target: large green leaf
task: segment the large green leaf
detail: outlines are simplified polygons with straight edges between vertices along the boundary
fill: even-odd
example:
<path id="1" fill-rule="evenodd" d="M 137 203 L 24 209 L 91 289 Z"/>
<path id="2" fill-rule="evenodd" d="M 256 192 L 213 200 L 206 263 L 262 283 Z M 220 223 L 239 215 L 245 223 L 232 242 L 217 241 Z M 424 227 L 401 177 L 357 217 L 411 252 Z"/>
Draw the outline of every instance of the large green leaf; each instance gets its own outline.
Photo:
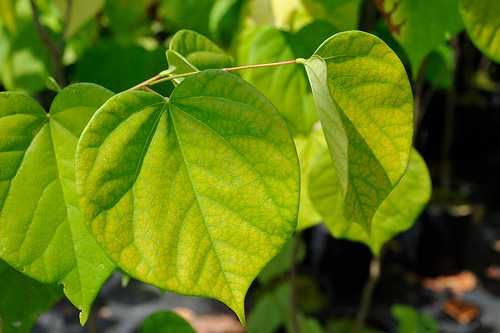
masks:
<path id="1" fill-rule="evenodd" d="M 323 43 L 309 60 L 303 60 L 310 80 L 318 112 L 340 184 L 341 192 L 344 197 L 343 214 L 347 220 L 360 224 L 369 232 L 372 219 L 376 211 L 398 182 L 405 171 L 409 160 L 413 131 L 413 102 L 411 88 L 403 66 L 395 54 L 382 40 L 368 33 L 357 31 L 350 31 L 336 34 Z"/>
<path id="2" fill-rule="evenodd" d="M 311 199 L 322 216 L 328 228 L 335 237 L 348 239 L 361 242 L 369 246 L 374 254 L 379 254 L 383 245 L 395 235 L 410 228 L 413 224 L 430 197 L 431 187 L 430 177 L 424 161 L 417 152 L 413 150 L 408 168 L 398 185 L 390 194 L 377 211 L 372 221 L 371 234 L 367 233 L 360 225 L 349 222 L 341 214 L 343 203 L 339 182 L 329 155 L 325 150 L 316 160 L 310 175 L 310 187 Z"/>
<path id="3" fill-rule="evenodd" d="M 430 52 L 462 30 L 463 26 L 458 9 L 458 0 L 436 0 L 432 1 L 412 0 L 375 0 L 376 3 L 386 22 L 394 36 L 402 45 L 409 57 L 413 73 L 413 77 L 416 77 L 421 64 L 423 60 Z"/>
<path id="4" fill-rule="evenodd" d="M 181 30 L 174 35 L 171 39 L 167 53 L 167 60 L 170 66 L 175 66 L 175 73 L 183 73 L 200 70 L 211 69 L 218 69 L 226 67 L 230 67 L 233 63 L 232 57 L 227 54 L 215 44 L 206 37 L 194 31 L 188 30 Z"/>
<path id="5" fill-rule="evenodd" d="M 189 323 L 177 314 L 173 312 L 168 312 L 158 312 L 151 315 L 146 318 L 143 323 L 141 328 L 138 333 L 196 333 Z"/>
<path id="6" fill-rule="evenodd" d="M 113 269 L 113 265 L 98 246 L 85 227 L 79 205 L 75 182 L 74 157 L 77 141 L 83 128 L 96 110 L 112 93 L 102 87 L 91 84 L 76 84 L 66 88 L 59 93 L 52 104 L 49 117 L 35 100 L 23 94 L 6 92 L 0 94 L 0 189 L 0 257 L 19 270 L 32 277 L 43 282 L 57 282 L 63 284 L 66 296 L 82 311 L 81 320 L 85 323 L 91 304 L 102 285 Z"/>
<path id="7" fill-rule="evenodd" d="M 168 100 L 153 93 L 138 91 L 124 92 L 110 99 L 97 113 L 82 135 L 77 152 L 77 177 L 82 209 L 94 236 L 109 255 L 127 274 L 162 288 L 189 295 L 201 295 L 219 299 L 230 306 L 244 322 L 243 300 L 249 285 L 263 267 L 292 235 L 297 222 L 299 172 L 296 151 L 285 124 L 269 101 L 237 76 L 218 70 L 208 70 L 186 78 L 176 87 Z"/>
<path id="8" fill-rule="evenodd" d="M 469 0 L 460 0 L 460 12 L 462 16 L 465 27 L 473 43 L 485 54 L 493 60 L 500 63 L 500 1 L 496 0 L 483 0 L 479 1 Z"/>
<path id="9" fill-rule="evenodd" d="M 5 333 L 26 333 L 30 332 L 33 324 L 40 314 L 50 309 L 55 302 L 61 297 L 61 293 L 55 286 L 40 283 L 18 272 L 4 262 L 0 260 L 0 332 Z"/>
<path id="10" fill-rule="evenodd" d="M 242 72 L 242 77 L 251 83 L 270 99 L 287 121 L 293 133 L 308 133 L 311 129 L 312 125 L 317 119 L 312 95 L 304 69 L 300 66 L 293 65 L 255 69 Z M 288 32 L 269 27 L 258 31 L 251 39 L 240 46 L 247 49 L 245 53 L 246 57 L 238 60 L 245 64 L 259 64 L 292 59 L 309 56 L 321 42 L 336 31 L 331 26 L 323 22 L 314 22 L 295 33 Z"/>

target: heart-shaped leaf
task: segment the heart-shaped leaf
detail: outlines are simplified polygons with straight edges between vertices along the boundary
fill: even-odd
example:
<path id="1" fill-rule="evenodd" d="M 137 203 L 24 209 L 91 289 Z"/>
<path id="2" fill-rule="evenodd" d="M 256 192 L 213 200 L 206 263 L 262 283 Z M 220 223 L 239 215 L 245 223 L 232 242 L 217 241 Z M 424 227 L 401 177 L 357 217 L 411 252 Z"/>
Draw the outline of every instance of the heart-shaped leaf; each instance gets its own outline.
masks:
<path id="1" fill-rule="evenodd" d="M 66 296 L 82 311 L 81 321 L 85 322 L 91 305 L 102 284 L 113 270 L 113 265 L 96 243 L 85 227 L 79 205 L 75 182 L 74 157 L 77 141 L 81 132 L 97 108 L 113 94 L 109 91 L 94 84 L 75 84 L 64 89 L 57 95 L 52 105 L 49 117 L 37 102 L 24 94 L 8 92 L 0 93 L 0 180 L 0 257 L 19 270 L 36 279 L 48 283 L 57 282 L 63 284 Z"/>
<path id="2" fill-rule="evenodd" d="M 406 172 L 399 183 L 378 209 L 372 221 L 371 234 L 367 233 L 360 225 L 349 222 L 342 215 L 343 200 L 338 179 L 330 157 L 326 150 L 318 156 L 312 168 L 310 176 L 310 186 L 311 200 L 322 216 L 328 228 L 335 237 L 361 242 L 369 246 L 375 255 L 379 255 L 383 245 L 397 234 L 410 228 L 413 224 L 430 197 L 431 189 L 430 176 L 425 163 L 416 150 L 412 151 L 411 159 Z"/>
<path id="3" fill-rule="evenodd" d="M 0 260 L 0 293 L 1 297 L 0 306 L 0 332 L 7 333 L 27 333 L 32 331 L 32 326 L 40 314 L 49 310 L 52 305 L 62 296 L 59 290 L 54 286 L 41 283 L 26 276 L 18 272 L 4 262 Z"/>
<path id="4" fill-rule="evenodd" d="M 471 39 L 476 46 L 491 59 L 499 63 L 500 63 L 500 1 L 496 0 L 483 0 L 479 1 L 469 0 L 460 0 L 460 12 L 462 16 L 465 27 Z"/>
<path id="5" fill-rule="evenodd" d="M 237 76 L 218 70 L 208 70 L 184 79 L 175 89 L 168 100 L 154 93 L 139 91 L 124 92 L 113 97 L 100 108 L 82 135 L 77 152 L 77 178 L 82 207 L 94 236 L 109 255 L 124 271 L 134 277 L 162 288 L 189 295 L 202 295 L 218 299 L 230 306 L 244 322 L 243 304 L 246 291 L 263 266 L 272 258 L 292 235 L 297 222 L 299 171 L 295 147 L 284 122 L 268 100 Z"/>
<path id="6" fill-rule="evenodd" d="M 404 68 L 394 52 L 379 38 L 367 33 L 358 31 L 351 31 L 336 34 L 324 42 L 309 60 L 303 60 L 308 74 L 325 137 L 329 147 L 344 199 L 343 215 L 348 220 L 359 224 L 369 231 L 372 219 L 378 208 L 396 185 L 405 171 L 409 160 L 413 131 L 413 102 L 411 88 Z"/>

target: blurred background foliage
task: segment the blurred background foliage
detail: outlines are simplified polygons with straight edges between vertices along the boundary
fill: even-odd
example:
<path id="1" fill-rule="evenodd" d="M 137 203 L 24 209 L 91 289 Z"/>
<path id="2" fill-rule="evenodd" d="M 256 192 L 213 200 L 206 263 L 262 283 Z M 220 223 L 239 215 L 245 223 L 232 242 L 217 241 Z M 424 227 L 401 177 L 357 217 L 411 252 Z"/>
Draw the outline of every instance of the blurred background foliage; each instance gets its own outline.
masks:
<path id="1" fill-rule="evenodd" d="M 467 11 L 468 1 L 445 0 L 116 0 L 0 0 L 0 89 L 21 91 L 34 96 L 47 106 L 60 86 L 84 81 L 97 83 L 115 92 L 120 92 L 166 69 L 168 65 L 165 54 L 175 33 L 184 29 L 191 29 L 207 37 L 220 47 L 211 49 L 223 63 L 238 65 L 270 62 L 310 56 L 323 40 L 339 31 L 358 29 L 374 33 L 384 40 L 402 59 L 412 83 L 415 101 L 415 146 L 428 165 L 433 185 L 431 201 L 414 226 L 386 246 L 379 285 L 375 288 L 374 303 L 368 315 L 368 327 L 362 332 L 500 332 L 499 314 L 500 248 L 500 131 L 500 78 L 499 55 L 494 53 L 500 43 L 498 32 L 488 47 L 467 34 L 460 10 Z M 317 224 L 327 219 L 314 204 L 306 200 L 301 203 L 299 226 L 302 231 L 263 271 L 250 291 L 248 333 L 293 332 L 307 332 L 351 332 L 364 283 L 369 275 L 370 250 L 362 244 L 332 238 L 325 227 Z M 318 177 L 308 177 L 319 167 L 310 161 L 323 147 L 317 132 L 317 118 L 306 73 L 300 65 L 241 72 L 241 76 L 261 90 L 282 113 L 296 139 L 304 179 L 314 179 L 322 188 L 326 184 Z M 61 295 L 54 287 L 41 285 L 0 262 L 1 287 L 0 316 L 4 324 L 22 322 L 27 325 L 4 325 L 5 332 L 25 332 L 36 318 L 33 314 L 48 310 Z M 110 325 L 103 309 L 117 297 L 113 292 L 127 293 L 134 287 L 133 299 L 142 288 L 136 281 L 124 289 L 115 285 L 103 291 L 96 305 L 96 313 L 84 331 L 106 331 Z M 171 324 L 170 314 L 160 313 L 145 323 L 140 332 L 157 332 L 164 319 Z M 17 283 L 25 284 L 24 295 L 9 295 L 9 287 Z M 475 280 L 471 289 L 461 278 L 464 271 L 472 272 Z M 456 279 L 450 284 L 464 286 L 458 292 L 440 279 L 440 275 Z M 467 320 L 460 320 L 469 309 L 481 308 L 480 314 Z M 169 83 L 157 88 L 166 95 L 173 88 Z M 314 185 L 302 183 L 303 196 Z M 63 312 L 68 306 L 59 304 L 54 311 Z M 36 328 L 40 331 L 48 330 L 44 325 L 42 320 Z M 41 296 L 44 302 L 28 302 Z M 296 300 L 299 309 L 289 309 Z M 486 51 L 482 54 L 475 45 Z"/>

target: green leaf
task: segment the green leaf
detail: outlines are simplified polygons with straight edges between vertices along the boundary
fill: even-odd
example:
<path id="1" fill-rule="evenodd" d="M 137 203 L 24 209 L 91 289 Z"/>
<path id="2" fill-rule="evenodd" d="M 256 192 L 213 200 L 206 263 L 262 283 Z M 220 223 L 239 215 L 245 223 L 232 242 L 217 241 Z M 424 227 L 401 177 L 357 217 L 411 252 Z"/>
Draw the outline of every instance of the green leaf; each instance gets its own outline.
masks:
<path id="1" fill-rule="evenodd" d="M 4 262 L 0 260 L 0 332 L 7 333 L 28 333 L 40 314 L 50 309 L 57 300 L 61 298 L 61 292 L 54 286 L 40 283 L 18 272 Z"/>
<path id="2" fill-rule="evenodd" d="M 0 94 L 0 182 L 0 256 L 11 265 L 26 274 L 42 282 L 63 284 L 65 294 L 81 311 L 81 321 L 85 322 L 91 305 L 102 284 L 113 270 L 113 265 L 98 246 L 84 225 L 79 206 L 75 181 L 74 158 L 77 141 L 81 132 L 97 108 L 113 94 L 107 90 L 94 84 L 75 84 L 64 89 L 57 95 L 51 107 L 49 117 L 35 100 L 23 94 L 6 92 Z"/>
<path id="3" fill-rule="evenodd" d="M 402 45 L 409 57 L 414 78 L 416 77 L 422 62 L 429 53 L 444 42 L 450 39 L 463 29 L 463 24 L 458 11 L 458 0 L 437 0 L 429 2 L 418 0 L 377 0 L 375 1 L 389 28 L 395 37 Z"/>
<path id="4" fill-rule="evenodd" d="M 306 137 L 304 136 L 298 136 L 295 138 L 295 142 L 299 158 L 301 173 L 301 186 L 300 195 L 299 216 L 297 229 L 300 230 L 308 228 L 321 222 L 321 216 L 319 215 L 310 199 L 309 188 L 310 175 L 313 164 L 318 155 L 322 153 L 326 147 L 326 143 L 323 135 L 320 129 L 319 130 L 315 130 Z"/>
<path id="5" fill-rule="evenodd" d="M 369 232 L 372 220 L 375 212 L 399 181 L 406 169 L 410 153 L 413 131 L 413 102 L 411 89 L 404 67 L 391 49 L 379 38 L 367 33 L 358 31 L 351 31 L 336 34 L 323 43 L 309 60 L 303 61 L 307 71 L 325 136 L 329 147 L 344 199 L 343 215 L 349 221 L 361 225 Z"/>
<path id="6" fill-rule="evenodd" d="M 398 333 L 415 333 L 419 332 L 426 333 L 439 333 L 439 328 L 438 324 L 431 316 L 421 313 L 409 306 L 397 304 L 391 307 L 392 314 L 398 321 Z"/>
<path id="7" fill-rule="evenodd" d="M 63 0 L 56 0 L 59 7 L 62 13 L 68 13 L 67 22 L 65 22 L 65 38 L 69 38 L 73 36 L 81 28 L 89 21 L 97 16 L 98 12 L 102 9 L 105 3 L 105 0 L 71 0 L 71 2 Z M 67 7 L 70 2 L 69 13 Z"/>
<path id="8" fill-rule="evenodd" d="M 16 29 L 16 21 L 15 4 L 15 0 L 0 0 L 0 25 L 4 25 L 11 33 L 14 33 Z"/>
<path id="9" fill-rule="evenodd" d="M 416 150 L 413 150 L 408 168 L 401 180 L 377 211 L 372 221 L 371 234 L 367 233 L 361 226 L 349 222 L 341 214 L 343 203 L 339 182 L 330 158 L 326 151 L 316 160 L 310 175 L 310 187 L 311 199 L 322 216 L 328 228 L 334 236 L 364 243 L 369 247 L 375 255 L 379 254 L 383 245 L 397 234 L 410 228 L 413 224 L 430 197 L 431 189 L 430 177 L 425 163 Z"/>
<path id="10" fill-rule="evenodd" d="M 158 312 L 151 315 L 146 318 L 143 323 L 139 333 L 196 333 L 189 323 L 182 318 L 174 312 L 168 312 Z"/>
<path id="11" fill-rule="evenodd" d="M 231 67 L 233 63 L 232 57 L 228 55 L 214 43 L 204 36 L 193 31 L 189 30 L 181 30 L 172 37 L 167 54 L 167 60 L 170 66 L 176 67 L 175 72 L 179 74 L 198 70 L 213 69 L 218 69 L 226 67 Z"/>
<path id="12" fill-rule="evenodd" d="M 497 0 L 483 0 L 479 1 L 469 0 L 459 0 L 460 13 L 461 13 L 465 27 L 473 43 L 487 56 L 500 64 L 500 2 Z"/>
<path id="13" fill-rule="evenodd" d="M 82 135 L 77 152 L 77 177 L 82 209 L 98 242 L 118 265 L 131 276 L 164 289 L 190 295 L 201 295 L 218 299 L 230 306 L 244 323 L 243 301 L 249 285 L 268 261 L 275 256 L 294 231 L 297 221 L 299 173 L 296 151 L 285 124 L 270 102 L 237 76 L 217 70 L 208 70 L 186 78 L 176 87 L 168 100 L 154 93 L 139 91 L 124 92 L 111 98 L 97 113 Z"/>
<path id="14" fill-rule="evenodd" d="M 335 26 L 339 31 L 357 29 L 358 27 L 362 0 L 302 0 L 302 2 L 311 16 L 317 19 L 327 20 Z"/>
<path id="15" fill-rule="evenodd" d="M 310 131 L 313 124 L 317 119 L 313 99 L 304 69 L 300 66 L 294 65 L 288 65 L 271 68 L 252 69 L 241 73 L 242 77 L 251 83 L 270 99 L 284 117 L 293 133 L 302 133 L 306 134 Z M 239 59 L 242 63 L 249 64 L 267 63 L 292 59 L 309 56 L 321 42 L 335 31 L 330 25 L 319 22 L 315 22 L 296 33 L 285 32 L 274 28 L 266 28 L 259 31 L 247 42 L 249 45 L 242 44 L 241 47 L 249 49 L 241 54 L 246 54 L 246 59 Z"/>

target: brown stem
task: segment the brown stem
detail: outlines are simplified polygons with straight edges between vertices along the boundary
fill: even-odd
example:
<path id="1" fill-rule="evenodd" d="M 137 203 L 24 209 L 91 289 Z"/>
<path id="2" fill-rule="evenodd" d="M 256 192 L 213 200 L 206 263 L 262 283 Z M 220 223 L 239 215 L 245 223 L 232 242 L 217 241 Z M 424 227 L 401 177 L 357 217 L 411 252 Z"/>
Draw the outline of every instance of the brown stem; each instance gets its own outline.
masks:
<path id="1" fill-rule="evenodd" d="M 54 66 L 55 78 L 60 86 L 65 86 L 66 82 L 64 75 L 62 60 L 62 53 L 60 49 L 56 44 L 51 38 L 48 32 L 45 28 L 40 21 L 40 15 L 37 7 L 34 0 L 30 0 L 30 3 L 33 16 L 33 21 L 35 25 L 36 30 L 42 42 L 48 51 L 53 65 Z"/>
<path id="2" fill-rule="evenodd" d="M 370 263 L 369 276 L 368 280 L 364 287 L 360 306 L 359 310 L 357 314 L 355 324 L 352 333 L 361 333 L 363 330 L 365 321 L 371 306 L 374 288 L 380 276 L 380 269 L 381 263 L 380 256 L 373 256 Z"/>

